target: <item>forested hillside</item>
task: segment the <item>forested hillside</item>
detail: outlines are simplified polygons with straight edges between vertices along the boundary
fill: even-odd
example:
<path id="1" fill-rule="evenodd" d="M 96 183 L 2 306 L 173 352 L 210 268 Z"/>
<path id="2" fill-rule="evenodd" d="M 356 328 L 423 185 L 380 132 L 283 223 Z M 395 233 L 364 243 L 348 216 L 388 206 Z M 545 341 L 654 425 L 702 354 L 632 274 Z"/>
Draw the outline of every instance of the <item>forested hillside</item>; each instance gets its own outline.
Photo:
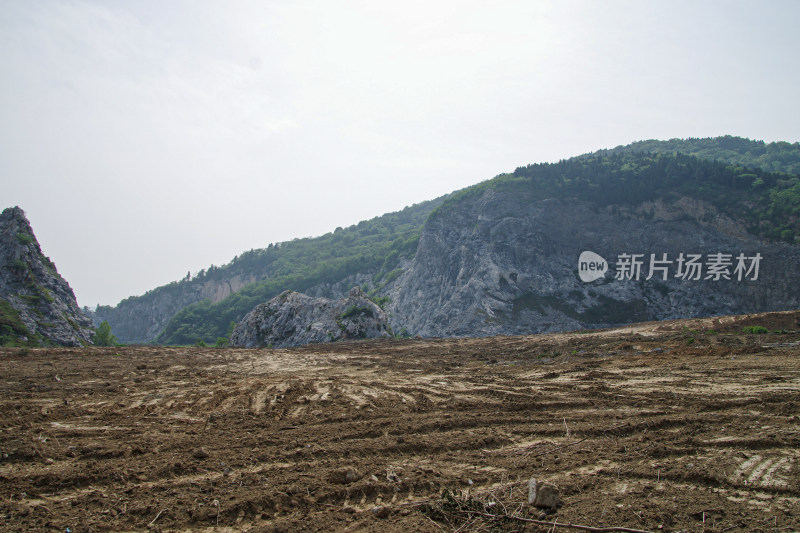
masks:
<path id="1" fill-rule="evenodd" d="M 732 136 L 724 136 L 713 138 L 701 138 L 673 139 L 665 141 L 655 140 L 640 141 L 610 149 L 597 151 L 593 155 L 601 155 L 609 153 L 673 153 L 678 152 L 704 159 L 709 159 L 740 166 L 756 168 L 770 172 L 783 172 L 793 174 L 800 174 L 800 143 L 791 143 L 783 141 L 769 143 Z"/>
<path id="2" fill-rule="evenodd" d="M 452 195 L 436 212 L 451 209 L 466 198 L 478 195 L 489 188 L 499 191 L 533 192 L 537 199 L 556 198 L 575 198 L 589 201 L 602 206 L 617 204 L 636 204 L 661 198 L 668 200 L 687 196 L 710 203 L 728 216 L 745 224 L 747 231 L 768 240 L 795 243 L 800 235 L 800 178 L 795 175 L 773 172 L 694 157 L 680 153 L 657 152 L 653 154 L 619 150 L 603 152 L 565 160 L 552 164 L 536 164 L 517 168 L 512 174 L 503 174 Z"/>

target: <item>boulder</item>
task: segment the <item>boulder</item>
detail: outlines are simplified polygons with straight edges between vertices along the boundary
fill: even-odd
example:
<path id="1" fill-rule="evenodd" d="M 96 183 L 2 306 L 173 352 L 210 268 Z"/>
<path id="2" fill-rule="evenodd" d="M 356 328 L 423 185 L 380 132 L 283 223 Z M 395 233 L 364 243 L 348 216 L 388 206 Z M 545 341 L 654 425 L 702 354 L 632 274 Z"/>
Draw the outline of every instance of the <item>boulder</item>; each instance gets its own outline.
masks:
<path id="1" fill-rule="evenodd" d="M 554 510 L 561 506 L 561 501 L 558 490 L 554 486 L 550 484 L 539 482 L 534 478 L 530 478 L 528 486 L 529 490 L 528 500 L 528 504 L 538 508 Z"/>
<path id="2" fill-rule="evenodd" d="M 346 298 L 338 300 L 312 297 L 293 291 L 287 291 L 256 307 L 235 327 L 230 337 L 230 345 L 238 347 L 266 347 L 283 348 L 303 345 L 309 343 L 331 342 L 340 340 L 391 337 L 392 333 L 386 313 L 366 296 L 360 288 L 356 287 L 351 290 Z"/>

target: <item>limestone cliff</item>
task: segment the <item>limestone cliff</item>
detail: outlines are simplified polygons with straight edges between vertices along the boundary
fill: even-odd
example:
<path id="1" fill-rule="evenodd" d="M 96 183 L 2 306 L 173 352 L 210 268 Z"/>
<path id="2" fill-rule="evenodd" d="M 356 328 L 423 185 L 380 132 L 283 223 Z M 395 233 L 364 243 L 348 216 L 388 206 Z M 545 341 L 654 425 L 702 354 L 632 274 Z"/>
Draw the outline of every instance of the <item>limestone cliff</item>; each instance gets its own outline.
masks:
<path id="1" fill-rule="evenodd" d="M 231 346 L 246 347 L 269 346 L 277 348 L 297 346 L 309 343 L 329 342 L 338 340 L 391 337 L 392 333 L 388 325 L 388 317 L 380 307 L 368 299 L 357 286 L 351 290 L 346 298 L 338 300 L 308 296 L 297 292 L 287 291 L 256 307 L 237 325 L 230 337 Z"/>
<path id="2" fill-rule="evenodd" d="M 22 209 L 16 207 L 5 209 L 0 216 L 0 345 L 28 345 L 51 344 L 70 346 L 78 346 L 89 343 L 93 334 L 91 319 L 79 308 L 72 290 L 67 282 L 59 275 L 53 262 L 43 254 L 29 223 Z"/>
<path id="3" fill-rule="evenodd" d="M 537 199 L 534 193 L 496 191 L 490 187 L 480 194 L 462 200 L 432 215 L 425 226 L 413 263 L 391 288 L 389 310 L 393 328 L 424 336 L 480 336 L 594 328 L 640 321 L 792 309 L 800 308 L 800 284 L 797 267 L 800 262 L 800 247 L 786 244 L 762 242 L 709 204 L 685 197 L 623 205 L 600 206 L 578 199 Z M 606 274 L 593 282 L 580 280 L 578 259 L 584 250 L 593 252 L 608 261 Z M 677 277 L 679 255 L 700 254 L 700 279 Z M 707 279 L 710 255 L 728 254 L 727 277 Z M 760 254 L 758 279 L 754 279 L 754 269 L 740 280 L 735 270 L 739 253 L 748 259 Z M 642 254 L 638 279 L 624 268 L 625 255 Z M 649 278 L 651 253 L 656 257 L 654 275 Z M 625 274 L 616 279 L 618 270 Z"/>

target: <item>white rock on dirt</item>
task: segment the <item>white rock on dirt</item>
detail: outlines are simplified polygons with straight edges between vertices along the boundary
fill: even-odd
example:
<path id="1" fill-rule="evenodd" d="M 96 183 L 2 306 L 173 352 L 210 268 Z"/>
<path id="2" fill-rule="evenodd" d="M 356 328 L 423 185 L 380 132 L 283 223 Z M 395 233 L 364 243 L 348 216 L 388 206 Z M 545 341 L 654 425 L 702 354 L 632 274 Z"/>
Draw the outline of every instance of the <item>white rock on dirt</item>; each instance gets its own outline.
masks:
<path id="1" fill-rule="evenodd" d="M 387 518 L 391 513 L 391 508 L 388 506 L 377 506 L 370 511 L 378 518 Z"/>
<path id="2" fill-rule="evenodd" d="M 528 504 L 538 508 L 549 509 L 555 509 L 562 504 L 558 491 L 553 485 L 545 483 L 537 482 L 536 478 L 531 478 L 528 485 L 529 491 Z"/>

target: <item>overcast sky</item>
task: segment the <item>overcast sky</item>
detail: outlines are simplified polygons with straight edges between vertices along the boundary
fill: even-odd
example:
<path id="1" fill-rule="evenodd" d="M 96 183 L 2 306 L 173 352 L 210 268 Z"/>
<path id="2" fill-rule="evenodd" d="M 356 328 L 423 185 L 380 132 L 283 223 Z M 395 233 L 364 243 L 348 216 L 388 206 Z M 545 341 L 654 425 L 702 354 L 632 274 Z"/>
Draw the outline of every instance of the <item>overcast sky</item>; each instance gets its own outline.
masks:
<path id="1" fill-rule="evenodd" d="M 18 205 L 24 209 L 44 250 L 71 285 L 81 305 L 112 304 L 207 267 L 224 264 L 243 251 L 298 237 L 315 236 L 468 186 L 525 164 L 557 160 L 642 139 L 736 135 L 768 141 L 800 141 L 800 7 L 799 1 L 601 1 L 362 1 L 98 1 L 0 0 L 0 208 Z"/>

